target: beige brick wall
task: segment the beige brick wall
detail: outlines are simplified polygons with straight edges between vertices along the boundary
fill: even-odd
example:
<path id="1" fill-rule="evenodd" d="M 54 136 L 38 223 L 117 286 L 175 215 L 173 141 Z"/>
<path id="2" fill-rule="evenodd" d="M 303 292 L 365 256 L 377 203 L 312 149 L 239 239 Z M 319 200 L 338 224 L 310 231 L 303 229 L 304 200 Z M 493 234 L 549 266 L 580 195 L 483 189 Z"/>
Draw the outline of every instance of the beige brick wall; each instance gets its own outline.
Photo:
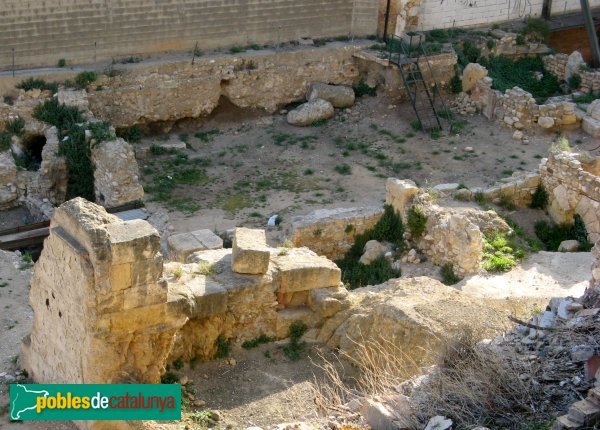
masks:
<path id="1" fill-rule="evenodd" d="M 56 64 L 61 57 L 72 63 L 94 62 L 122 56 L 156 53 L 172 50 L 192 50 L 196 42 L 202 50 L 237 45 L 276 43 L 304 37 L 327 37 L 352 34 L 357 35 L 375 34 L 377 26 L 378 0 L 141 0 L 3 0 L 0 12 L 0 69 L 10 69 L 12 62 L 12 49 L 15 53 L 15 66 L 19 68 Z"/>

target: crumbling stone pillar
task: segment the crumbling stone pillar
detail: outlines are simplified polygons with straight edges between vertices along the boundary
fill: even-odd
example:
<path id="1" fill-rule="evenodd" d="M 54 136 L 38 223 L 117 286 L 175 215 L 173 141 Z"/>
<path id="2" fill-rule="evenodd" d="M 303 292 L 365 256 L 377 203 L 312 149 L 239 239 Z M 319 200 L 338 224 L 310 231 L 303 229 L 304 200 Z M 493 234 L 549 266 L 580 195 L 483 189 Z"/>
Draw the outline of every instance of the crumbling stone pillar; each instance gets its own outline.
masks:
<path id="1" fill-rule="evenodd" d="M 175 314 L 167 305 L 167 284 L 162 278 L 163 259 L 160 253 L 160 238 L 158 232 L 148 223 L 140 220 L 124 221 L 108 213 L 101 207 L 78 197 L 66 203 L 56 210 L 51 221 L 50 233 L 35 269 L 31 284 L 30 300 L 34 313 L 32 333 L 23 343 L 22 364 L 37 383 L 158 383 L 173 344 L 175 332 L 185 323 L 188 317 Z"/>

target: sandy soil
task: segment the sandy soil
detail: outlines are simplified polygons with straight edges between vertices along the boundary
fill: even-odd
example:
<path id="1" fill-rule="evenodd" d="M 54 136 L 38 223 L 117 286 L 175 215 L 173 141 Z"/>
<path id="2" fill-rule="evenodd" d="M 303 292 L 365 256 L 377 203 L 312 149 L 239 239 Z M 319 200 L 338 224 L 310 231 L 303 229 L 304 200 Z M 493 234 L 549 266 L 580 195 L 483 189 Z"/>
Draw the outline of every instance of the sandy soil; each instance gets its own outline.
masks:
<path id="1" fill-rule="evenodd" d="M 179 211 L 176 204 L 154 202 L 156 194 L 151 192 L 145 197 L 151 213 L 162 207 L 170 210 L 170 223 L 176 233 L 205 228 L 221 231 L 239 225 L 265 227 L 269 215 L 280 214 L 285 221 L 315 209 L 380 205 L 385 199 L 385 181 L 387 177 L 411 178 L 423 187 L 450 182 L 462 183 L 469 187 L 487 186 L 515 172 L 535 170 L 556 136 L 545 132 L 529 136 L 529 144 L 512 140 L 512 130 L 491 122 L 479 115 L 461 118 L 468 122 L 459 135 L 443 132 L 437 140 L 425 133 L 413 131 L 410 125 L 415 116 L 408 103 L 400 103 L 383 95 L 376 97 L 362 97 L 350 111 L 338 111 L 335 117 L 322 126 L 296 127 L 287 124 L 284 115 L 262 116 L 258 113 L 223 107 L 212 117 L 195 124 L 183 123 L 170 135 L 144 139 L 142 146 L 180 141 L 181 133 L 186 135 L 190 149 L 184 150 L 191 160 L 200 157 L 207 177 L 198 185 L 179 185 L 172 194 L 174 198 L 187 199 L 198 207 L 189 213 Z M 174 168 L 164 168 L 172 155 L 149 156 L 139 162 L 145 187 L 151 184 L 156 175 L 172 175 Z M 566 133 L 572 145 L 593 148 L 593 140 L 577 131 Z M 195 133 L 216 130 L 206 141 L 194 137 Z M 351 174 L 340 174 L 335 167 L 349 165 Z M 474 153 L 465 152 L 466 147 L 473 147 Z"/>

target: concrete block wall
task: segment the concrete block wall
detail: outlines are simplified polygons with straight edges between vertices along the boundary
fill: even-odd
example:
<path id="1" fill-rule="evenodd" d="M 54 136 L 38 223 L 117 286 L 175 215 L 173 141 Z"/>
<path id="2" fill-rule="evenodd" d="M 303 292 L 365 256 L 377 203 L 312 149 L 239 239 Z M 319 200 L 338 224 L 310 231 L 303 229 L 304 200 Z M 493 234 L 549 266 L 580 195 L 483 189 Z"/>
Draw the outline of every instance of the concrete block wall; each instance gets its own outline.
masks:
<path id="1" fill-rule="evenodd" d="M 541 16 L 543 0 L 532 0 L 528 2 L 523 2 L 500 0 L 443 0 L 422 0 L 419 23 L 418 28 L 411 30 L 429 30 L 435 28 L 468 27 L 495 23 L 504 21 L 521 19 L 530 16 L 537 17 Z M 552 9 L 553 15 L 580 10 L 580 0 L 562 0 L 553 2 Z M 600 0 L 590 0 L 590 7 L 600 6 Z"/>
<path id="2" fill-rule="evenodd" d="M 94 62 L 121 56 L 148 54 L 172 50 L 192 50 L 197 42 L 201 50 L 238 45 L 274 43 L 305 37 L 326 37 L 353 34 L 358 35 L 375 34 L 377 26 L 378 0 L 99 0 L 4 0 L 0 16 L 3 24 L 0 28 L 0 69 L 10 69 L 13 47 L 15 52 L 15 64 L 17 68 L 48 65 L 56 65 L 59 58 L 64 58 L 70 63 Z"/>

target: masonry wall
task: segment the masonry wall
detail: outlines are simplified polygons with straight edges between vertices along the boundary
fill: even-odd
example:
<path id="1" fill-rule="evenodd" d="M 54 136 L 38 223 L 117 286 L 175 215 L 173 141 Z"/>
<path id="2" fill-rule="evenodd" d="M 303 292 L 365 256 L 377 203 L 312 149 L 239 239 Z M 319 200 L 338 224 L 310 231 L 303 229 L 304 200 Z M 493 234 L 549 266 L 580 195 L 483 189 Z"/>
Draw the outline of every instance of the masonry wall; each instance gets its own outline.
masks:
<path id="1" fill-rule="evenodd" d="M 466 27 L 488 24 L 510 20 L 515 20 L 530 16 L 537 17 L 541 16 L 543 0 L 532 0 L 528 2 L 523 1 L 489 0 L 424 0 L 421 6 L 418 30 L 426 30 L 437 28 Z M 581 10 L 579 0 L 564 0 L 552 3 L 552 15 Z M 590 0 L 590 6 L 600 6 L 600 0 Z"/>
<path id="2" fill-rule="evenodd" d="M 69 63 L 95 62 L 121 56 L 157 53 L 170 50 L 192 50 L 197 42 L 200 49 L 208 49 L 238 45 L 276 43 L 306 37 L 322 37 L 375 34 L 377 27 L 378 0 L 115 0 L 4 0 L 0 13 L 0 70 L 11 68 L 13 48 L 16 68 L 57 64 L 61 57 Z"/>

